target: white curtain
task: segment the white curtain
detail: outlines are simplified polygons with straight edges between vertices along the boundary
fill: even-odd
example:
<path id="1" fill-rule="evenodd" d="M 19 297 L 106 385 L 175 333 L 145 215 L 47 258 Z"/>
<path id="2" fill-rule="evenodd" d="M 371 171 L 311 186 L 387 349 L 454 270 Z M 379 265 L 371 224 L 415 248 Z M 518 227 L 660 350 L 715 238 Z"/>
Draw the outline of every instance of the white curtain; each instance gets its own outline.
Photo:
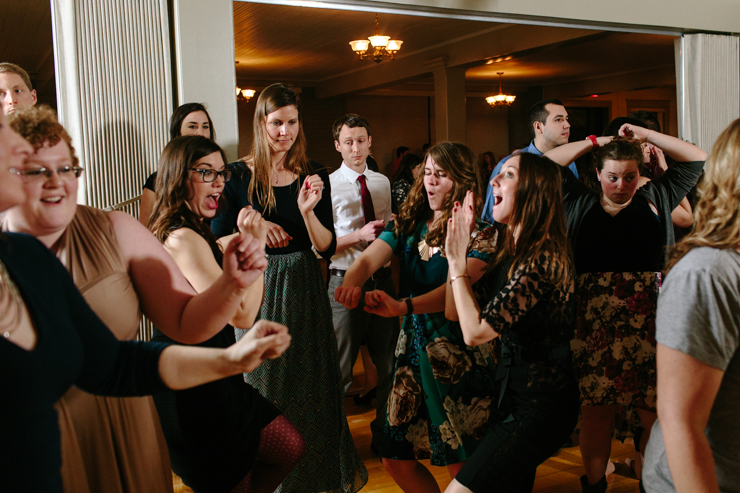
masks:
<path id="1" fill-rule="evenodd" d="M 678 103 L 679 137 L 691 142 L 708 152 L 721 132 L 733 121 L 740 116 L 740 37 L 728 35 L 700 34 L 686 34 L 675 41 Z"/>
<path id="2" fill-rule="evenodd" d="M 61 122 L 70 133 L 84 172 L 78 202 L 99 208 L 111 207 L 137 197 L 147 176 L 155 170 L 160 153 L 168 141 L 168 120 L 173 109 L 172 68 L 170 53 L 170 33 L 167 0 L 52 0 L 52 19 L 59 116 Z M 126 211 L 138 216 L 138 202 Z"/>

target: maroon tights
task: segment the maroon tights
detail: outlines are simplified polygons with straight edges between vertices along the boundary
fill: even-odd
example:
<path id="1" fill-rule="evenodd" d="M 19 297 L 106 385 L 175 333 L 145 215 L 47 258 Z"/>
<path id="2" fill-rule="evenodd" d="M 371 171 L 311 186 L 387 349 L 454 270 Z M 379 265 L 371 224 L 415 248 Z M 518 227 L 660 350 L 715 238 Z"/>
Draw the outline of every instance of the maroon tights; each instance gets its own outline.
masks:
<path id="1" fill-rule="evenodd" d="M 233 489 L 231 493 L 272 493 L 283 481 L 292 470 L 305 453 L 305 446 L 303 438 L 299 430 L 284 416 L 280 415 L 261 431 L 260 442 L 255 462 L 249 474 Z"/>

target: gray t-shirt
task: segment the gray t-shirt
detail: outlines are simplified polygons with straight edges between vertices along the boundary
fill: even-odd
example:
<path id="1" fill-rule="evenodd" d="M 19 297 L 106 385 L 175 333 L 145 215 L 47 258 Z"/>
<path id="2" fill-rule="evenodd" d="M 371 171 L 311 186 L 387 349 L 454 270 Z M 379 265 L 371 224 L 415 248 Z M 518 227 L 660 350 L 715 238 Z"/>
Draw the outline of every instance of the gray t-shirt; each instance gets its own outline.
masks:
<path id="1" fill-rule="evenodd" d="M 740 342 L 740 254 L 730 249 L 721 250 L 705 247 L 692 250 L 674 266 L 667 276 L 658 301 L 656 329 L 656 338 L 660 344 L 680 351 L 702 362 L 725 372 L 709 417 L 706 434 L 713 452 L 719 485 L 722 492 L 740 492 L 740 353 L 738 349 Z M 675 492 L 668 466 L 660 423 L 656 421 L 647 448 L 642 478 L 647 492 Z"/>

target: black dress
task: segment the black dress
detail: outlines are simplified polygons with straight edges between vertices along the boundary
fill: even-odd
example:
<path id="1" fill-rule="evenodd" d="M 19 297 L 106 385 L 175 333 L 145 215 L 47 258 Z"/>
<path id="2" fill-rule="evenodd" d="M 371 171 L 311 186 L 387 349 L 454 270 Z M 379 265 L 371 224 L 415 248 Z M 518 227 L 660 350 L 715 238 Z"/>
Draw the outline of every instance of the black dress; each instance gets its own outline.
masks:
<path id="1" fill-rule="evenodd" d="M 7 268 L 10 277 L 15 283 L 33 321 L 37 337 L 36 346 L 29 351 L 0 336 L 0 394 L 2 398 L 0 409 L 0 487 L 3 491 L 62 492 L 60 470 L 61 460 L 59 430 L 53 404 L 73 385 L 94 394 L 126 396 L 151 394 L 166 389 L 158 374 L 159 355 L 166 346 L 162 344 L 118 340 L 89 308 L 73 283 L 67 271 L 53 254 L 36 239 L 26 235 L 8 233 L 0 237 L 0 258 Z"/>
<path id="2" fill-rule="evenodd" d="M 170 454 L 172 469 L 194 492 L 229 492 L 244 479 L 251 469 L 260 443 L 260 432 L 281 414 L 273 405 L 268 402 L 253 388 L 245 383 L 239 374 L 190 389 L 155 394 L 154 398 Z M 235 343 L 234 329 L 228 324 L 223 330 L 207 341 L 196 345 L 202 347 L 225 348 Z M 153 340 L 163 342 L 176 343 L 155 328 Z"/>
<path id="3" fill-rule="evenodd" d="M 153 395 L 170 454 L 173 471 L 191 488 L 196 492 L 228 493 L 245 478 L 253 465 L 260 442 L 260 432 L 280 415 L 280 411 L 262 397 L 257 390 L 246 384 L 238 374 L 229 377 L 185 390 L 163 392 Z M 227 325 L 223 330 L 208 340 L 195 346 L 214 348 L 226 348 L 236 343 L 233 326 Z M 178 344 L 155 328 L 153 340 L 174 344 Z M 218 263 L 222 264 L 222 256 L 218 250 L 214 255 Z"/>
<path id="4" fill-rule="evenodd" d="M 578 391 L 572 372 L 569 346 L 574 315 L 573 285 L 567 290 L 561 290 L 550 281 L 545 270 L 546 256 L 541 256 L 534 267 L 516 270 L 509 280 L 505 275 L 510 265 L 506 262 L 487 273 L 476 285 L 476 296 L 482 309 L 482 316 L 500 336 L 495 342 L 494 352 L 497 362 L 495 393 L 498 404 L 498 414 L 490 418 L 488 429 L 478 448 L 456 476 L 458 482 L 475 492 L 505 492 L 520 493 L 532 490 L 537 467 L 560 448 L 576 426 L 579 406 Z"/>

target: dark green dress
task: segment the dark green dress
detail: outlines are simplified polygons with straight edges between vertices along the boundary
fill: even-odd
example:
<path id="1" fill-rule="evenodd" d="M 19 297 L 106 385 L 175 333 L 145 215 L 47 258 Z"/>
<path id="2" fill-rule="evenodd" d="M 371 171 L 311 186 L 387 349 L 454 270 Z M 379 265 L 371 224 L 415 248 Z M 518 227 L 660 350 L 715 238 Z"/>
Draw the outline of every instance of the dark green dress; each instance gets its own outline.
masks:
<path id="1" fill-rule="evenodd" d="M 495 408 L 494 391 L 494 367 L 489 344 L 473 347 L 466 346 L 458 323 L 447 320 L 443 312 L 407 315 L 404 319 L 395 353 L 394 376 L 390 393 L 381 455 L 386 458 L 404 460 L 430 458 L 433 465 L 441 466 L 463 462 L 469 458 L 487 429 L 488 419 Z M 422 223 L 411 236 L 395 237 L 392 222 L 378 238 L 389 244 L 401 259 L 401 292 L 412 297 L 423 295 L 446 283 L 448 268 L 447 259 L 438 250 L 426 260 L 421 259 L 418 245 L 427 232 L 426 223 Z M 491 236 L 478 234 L 468 255 L 488 262 L 492 249 Z M 478 231 L 489 225 L 479 222 Z"/>

